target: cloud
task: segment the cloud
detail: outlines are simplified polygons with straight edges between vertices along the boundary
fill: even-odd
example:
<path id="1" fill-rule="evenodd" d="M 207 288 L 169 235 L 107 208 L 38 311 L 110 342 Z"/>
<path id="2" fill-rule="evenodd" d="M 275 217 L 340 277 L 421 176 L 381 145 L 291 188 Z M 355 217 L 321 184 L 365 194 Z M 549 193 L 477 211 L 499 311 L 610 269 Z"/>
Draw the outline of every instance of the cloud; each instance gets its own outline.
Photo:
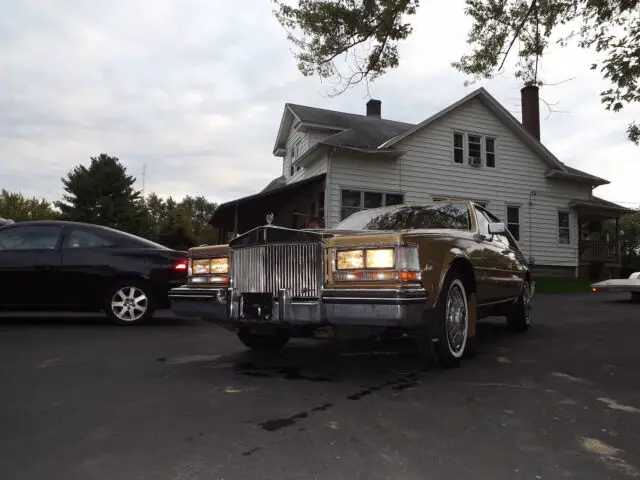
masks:
<path id="1" fill-rule="evenodd" d="M 146 164 L 146 189 L 165 196 L 204 195 L 215 201 L 225 201 L 257 192 L 282 171 L 281 160 L 271 154 L 284 103 L 288 101 L 363 114 L 368 93 L 383 101 L 383 117 L 413 122 L 420 121 L 468 93 L 472 87 L 464 87 L 464 78 L 449 65 L 467 50 L 466 35 L 470 24 L 461 1 L 425 2 L 414 19 L 414 35 L 400 46 L 401 65 L 367 88 L 363 84 L 336 98 L 328 98 L 329 86 L 314 78 L 304 78 L 297 70 L 286 35 L 272 15 L 272 4 L 264 0 L 244 0 L 242 9 L 227 2 L 207 0 L 116 0 L 109 2 L 23 0 L 0 0 L 0 72 L 0 150 L 4 156 L 0 169 L 0 187 L 56 200 L 61 194 L 60 177 L 75 166 L 102 152 L 118 156 L 139 180 Z M 598 97 L 605 84 L 596 73 L 588 70 L 592 55 L 570 48 L 553 50 L 542 66 L 550 83 L 576 78 L 544 89 L 541 96 L 557 110 L 548 117 L 543 106 L 542 135 L 547 146 L 565 163 L 611 180 L 613 185 L 598 188 L 597 193 L 616 202 L 640 202 L 634 179 L 640 178 L 640 150 L 625 140 L 626 123 L 640 116 L 637 107 L 615 114 L 604 111 Z M 510 75 L 482 83 L 513 113 L 519 117 L 519 85 Z"/>

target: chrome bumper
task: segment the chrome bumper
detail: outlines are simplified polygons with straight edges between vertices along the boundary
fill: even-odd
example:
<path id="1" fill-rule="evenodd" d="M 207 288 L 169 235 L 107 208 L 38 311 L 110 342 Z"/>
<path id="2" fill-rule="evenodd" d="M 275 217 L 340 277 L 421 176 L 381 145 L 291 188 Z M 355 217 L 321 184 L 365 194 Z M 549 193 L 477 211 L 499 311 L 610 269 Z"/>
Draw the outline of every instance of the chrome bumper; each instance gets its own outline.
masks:
<path id="1" fill-rule="evenodd" d="M 321 298 L 312 300 L 300 300 L 292 298 L 286 290 L 279 290 L 279 295 L 275 298 L 270 294 L 241 293 L 233 289 L 216 289 L 192 287 L 186 285 L 170 290 L 171 310 L 178 316 L 199 317 L 210 322 L 241 325 L 250 324 L 261 324 L 309 326 L 331 325 L 336 326 L 369 326 L 411 328 L 421 326 L 428 296 L 423 288 L 391 289 L 324 289 Z"/>

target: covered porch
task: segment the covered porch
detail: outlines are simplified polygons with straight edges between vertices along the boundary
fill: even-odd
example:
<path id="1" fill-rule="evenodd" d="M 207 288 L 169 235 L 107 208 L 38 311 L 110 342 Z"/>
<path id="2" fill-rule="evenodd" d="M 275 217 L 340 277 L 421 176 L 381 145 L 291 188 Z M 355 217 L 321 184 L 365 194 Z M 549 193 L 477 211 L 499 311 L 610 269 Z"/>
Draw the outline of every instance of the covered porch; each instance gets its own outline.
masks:
<path id="1" fill-rule="evenodd" d="M 275 216 L 272 224 L 289 228 L 323 228 L 325 223 L 325 204 L 326 174 L 321 174 L 309 178 L 285 185 L 275 181 L 259 193 L 221 204 L 217 209 L 208 223 L 219 230 L 219 243 L 226 243 L 235 236 L 256 227 L 267 224 L 266 216 L 271 213 Z"/>
<path id="2" fill-rule="evenodd" d="M 600 198 L 594 197 L 588 200 L 572 200 L 569 205 L 577 212 L 578 218 L 579 276 L 585 278 L 617 277 L 621 267 L 621 244 L 619 236 L 620 228 L 620 217 L 631 210 Z"/>

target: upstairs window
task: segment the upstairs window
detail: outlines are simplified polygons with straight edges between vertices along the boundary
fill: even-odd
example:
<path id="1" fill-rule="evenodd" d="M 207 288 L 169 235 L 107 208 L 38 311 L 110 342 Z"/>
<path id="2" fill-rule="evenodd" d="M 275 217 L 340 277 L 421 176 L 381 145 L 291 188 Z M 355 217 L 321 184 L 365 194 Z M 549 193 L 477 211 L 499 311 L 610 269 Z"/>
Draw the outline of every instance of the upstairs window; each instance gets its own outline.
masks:
<path id="1" fill-rule="evenodd" d="M 495 139 L 491 138 L 485 137 L 485 164 L 487 167 L 494 168 L 495 166 Z"/>
<path id="2" fill-rule="evenodd" d="M 495 168 L 496 164 L 496 151 L 495 138 L 493 137 L 461 132 L 454 132 L 453 137 L 453 163 L 470 165 L 478 168 L 482 167 Z"/>
<path id="3" fill-rule="evenodd" d="M 454 133 L 454 162 L 460 164 L 464 164 L 464 134 L 458 133 Z"/>
<path id="4" fill-rule="evenodd" d="M 301 144 L 301 140 L 298 140 L 291 149 L 290 162 L 290 175 L 293 176 L 295 172 L 299 171 L 302 168 L 296 164 L 296 160 L 300 157 Z"/>

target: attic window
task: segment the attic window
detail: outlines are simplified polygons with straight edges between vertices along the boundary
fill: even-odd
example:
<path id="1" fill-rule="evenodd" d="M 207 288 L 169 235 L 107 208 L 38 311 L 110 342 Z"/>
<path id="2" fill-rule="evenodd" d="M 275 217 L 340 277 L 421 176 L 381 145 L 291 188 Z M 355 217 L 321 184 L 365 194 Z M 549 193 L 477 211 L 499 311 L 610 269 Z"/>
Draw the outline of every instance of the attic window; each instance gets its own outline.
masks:
<path id="1" fill-rule="evenodd" d="M 476 168 L 481 167 L 495 168 L 496 164 L 496 154 L 495 137 L 459 132 L 453 132 L 453 163 L 462 165 L 465 164 L 470 165 Z"/>

